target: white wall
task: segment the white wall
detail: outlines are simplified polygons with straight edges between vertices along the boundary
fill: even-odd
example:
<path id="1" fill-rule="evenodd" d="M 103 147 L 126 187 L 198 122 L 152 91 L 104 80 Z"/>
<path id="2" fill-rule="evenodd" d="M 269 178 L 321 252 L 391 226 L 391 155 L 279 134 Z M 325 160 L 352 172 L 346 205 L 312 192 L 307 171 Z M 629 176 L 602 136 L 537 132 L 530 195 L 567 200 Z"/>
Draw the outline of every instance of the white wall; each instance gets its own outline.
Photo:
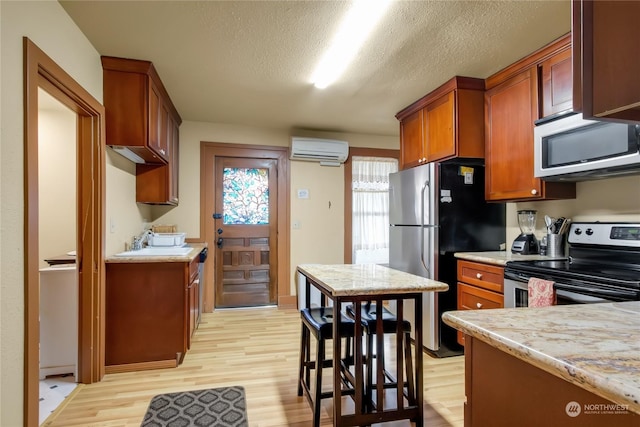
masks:
<path id="1" fill-rule="evenodd" d="M 0 112 L 0 251 L 0 379 L 0 425 L 10 427 L 22 426 L 23 422 L 24 310 L 24 251 L 23 238 L 24 232 L 23 157 L 23 36 L 27 36 L 98 100 L 102 101 L 102 73 L 99 55 L 56 1 L 0 1 Z"/>
<path id="2" fill-rule="evenodd" d="M 512 242 L 520 233 L 517 223 L 517 210 L 524 209 L 534 209 L 538 211 L 537 220 L 536 234 L 540 239 L 545 233 L 544 214 L 554 217 L 560 217 L 571 218 L 573 222 L 584 221 L 631 221 L 640 222 L 640 175 L 591 181 L 579 182 L 576 187 L 576 199 L 553 201 L 509 203 L 507 209 L 507 249 L 509 249 Z"/>
<path id="3" fill-rule="evenodd" d="M 39 232 L 39 246 L 40 268 L 48 266 L 44 259 L 65 254 L 70 251 L 76 250 L 76 225 L 77 210 L 76 181 L 77 177 L 76 168 L 77 151 L 76 146 L 76 114 L 65 106 L 40 89 L 39 94 L 38 134 Z M 45 104 L 41 102 L 44 97 L 48 99 Z"/>

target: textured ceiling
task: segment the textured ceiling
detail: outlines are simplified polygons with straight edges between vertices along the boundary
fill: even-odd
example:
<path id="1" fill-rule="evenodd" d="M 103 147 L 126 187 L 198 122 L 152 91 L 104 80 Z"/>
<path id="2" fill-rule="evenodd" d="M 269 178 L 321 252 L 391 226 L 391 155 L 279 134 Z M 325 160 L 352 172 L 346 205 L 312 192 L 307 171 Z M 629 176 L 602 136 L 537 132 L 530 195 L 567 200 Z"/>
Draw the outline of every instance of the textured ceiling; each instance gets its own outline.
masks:
<path id="1" fill-rule="evenodd" d="M 101 55 L 149 60 L 153 62 L 183 120 L 245 125 L 284 129 L 305 129 L 385 135 L 398 135 L 397 112 L 456 75 L 484 78 L 549 42 L 570 31 L 570 1 L 396 1 L 340 79 L 326 90 L 318 90 L 308 81 L 348 7 L 348 2 L 320 1 L 88 1 L 59 1 Z"/>

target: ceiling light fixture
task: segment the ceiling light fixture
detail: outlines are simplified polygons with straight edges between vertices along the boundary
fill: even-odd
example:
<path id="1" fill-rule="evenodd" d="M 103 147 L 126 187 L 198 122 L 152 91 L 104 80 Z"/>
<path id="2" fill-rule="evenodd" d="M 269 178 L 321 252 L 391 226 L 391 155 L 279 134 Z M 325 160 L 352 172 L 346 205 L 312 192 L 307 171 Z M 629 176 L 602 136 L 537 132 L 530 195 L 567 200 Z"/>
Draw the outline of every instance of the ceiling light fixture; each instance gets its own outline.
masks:
<path id="1" fill-rule="evenodd" d="M 363 44 L 369 34 L 386 11 L 392 0 L 357 0 L 353 4 L 342 23 L 330 47 L 318 65 L 311 79 L 316 88 L 323 89 L 332 83 L 341 75 Z"/>

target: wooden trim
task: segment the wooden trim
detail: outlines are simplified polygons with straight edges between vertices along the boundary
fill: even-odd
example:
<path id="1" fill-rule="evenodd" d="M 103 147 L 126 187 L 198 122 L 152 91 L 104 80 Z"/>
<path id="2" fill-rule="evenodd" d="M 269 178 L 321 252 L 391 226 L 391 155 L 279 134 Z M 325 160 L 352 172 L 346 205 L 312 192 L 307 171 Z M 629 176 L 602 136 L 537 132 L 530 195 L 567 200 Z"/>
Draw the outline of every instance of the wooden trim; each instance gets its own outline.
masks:
<path id="1" fill-rule="evenodd" d="M 77 240 L 77 258 L 79 285 L 78 382 L 91 383 L 100 380 L 104 374 L 104 255 L 103 251 L 105 207 L 105 144 L 104 107 L 29 39 L 25 37 L 23 41 L 24 67 L 24 189 L 25 211 L 24 244 L 25 248 L 24 269 L 25 302 L 24 373 L 24 426 L 39 426 L 39 281 L 38 128 L 38 88 L 42 88 L 71 109 L 78 115 L 77 134 Z"/>
<path id="2" fill-rule="evenodd" d="M 288 307 L 290 303 L 286 297 L 291 296 L 290 275 L 290 172 L 288 153 L 288 147 L 209 142 L 201 141 L 200 148 L 200 235 L 199 240 L 207 243 L 210 248 L 215 248 L 215 229 L 211 216 L 214 207 L 212 198 L 207 198 L 207 194 L 214 194 L 213 178 L 215 174 L 215 156 L 254 158 L 264 158 L 277 160 L 278 180 L 278 194 L 277 207 L 278 211 L 277 268 L 277 301 L 280 308 Z M 214 277 L 214 269 L 217 267 L 214 262 L 206 262 L 204 268 L 205 283 L 204 290 L 204 312 L 210 312 L 214 310 L 215 297 L 213 293 L 214 285 L 206 279 Z M 280 307 L 281 302 L 286 305 Z M 211 260 L 215 258 L 210 254 Z"/>
<path id="3" fill-rule="evenodd" d="M 544 46 L 523 58 L 510 65 L 498 72 L 488 77 L 485 81 L 485 86 L 486 90 L 490 89 L 530 67 L 535 66 L 565 49 L 571 49 L 571 32 Z"/>
<path id="4" fill-rule="evenodd" d="M 156 361 L 148 362 L 143 362 L 127 364 L 106 366 L 105 370 L 107 374 L 119 373 L 136 371 L 158 369 L 170 368 L 174 368 L 178 366 L 177 359 L 171 359 L 169 360 Z"/>
<path id="5" fill-rule="evenodd" d="M 352 156 L 366 156 L 394 158 L 398 160 L 398 166 L 400 171 L 400 150 L 388 149 L 367 148 L 351 147 L 349 151 L 349 155 L 344 165 L 344 227 L 345 231 L 344 238 L 344 264 L 350 264 L 353 262 L 352 257 L 352 190 L 351 186 L 352 172 Z"/>
<path id="6" fill-rule="evenodd" d="M 287 296 L 282 296 L 278 298 L 278 307 L 282 309 L 296 309 L 297 307 L 297 297 L 294 295 L 285 295 Z"/>

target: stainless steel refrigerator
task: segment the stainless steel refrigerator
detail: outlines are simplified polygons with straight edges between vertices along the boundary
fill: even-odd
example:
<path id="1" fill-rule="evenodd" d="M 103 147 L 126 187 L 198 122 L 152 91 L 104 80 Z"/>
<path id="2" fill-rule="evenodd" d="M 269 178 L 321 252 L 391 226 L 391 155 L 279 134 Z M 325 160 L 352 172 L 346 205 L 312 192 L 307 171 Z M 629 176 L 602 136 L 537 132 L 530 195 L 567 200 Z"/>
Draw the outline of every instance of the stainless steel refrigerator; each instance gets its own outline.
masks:
<path id="1" fill-rule="evenodd" d="M 482 159 L 455 159 L 447 162 L 427 164 L 390 174 L 390 250 L 389 267 L 447 283 L 450 289 L 445 292 L 427 292 L 423 297 L 423 344 L 429 352 L 439 357 L 462 354 L 462 347 L 456 342 L 456 331 L 441 321 L 442 312 L 457 309 L 456 252 L 500 250 L 500 245 L 505 243 L 505 204 L 485 202 L 484 164 Z M 413 320 L 414 307 L 407 303 L 406 311 L 408 320 Z"/>

